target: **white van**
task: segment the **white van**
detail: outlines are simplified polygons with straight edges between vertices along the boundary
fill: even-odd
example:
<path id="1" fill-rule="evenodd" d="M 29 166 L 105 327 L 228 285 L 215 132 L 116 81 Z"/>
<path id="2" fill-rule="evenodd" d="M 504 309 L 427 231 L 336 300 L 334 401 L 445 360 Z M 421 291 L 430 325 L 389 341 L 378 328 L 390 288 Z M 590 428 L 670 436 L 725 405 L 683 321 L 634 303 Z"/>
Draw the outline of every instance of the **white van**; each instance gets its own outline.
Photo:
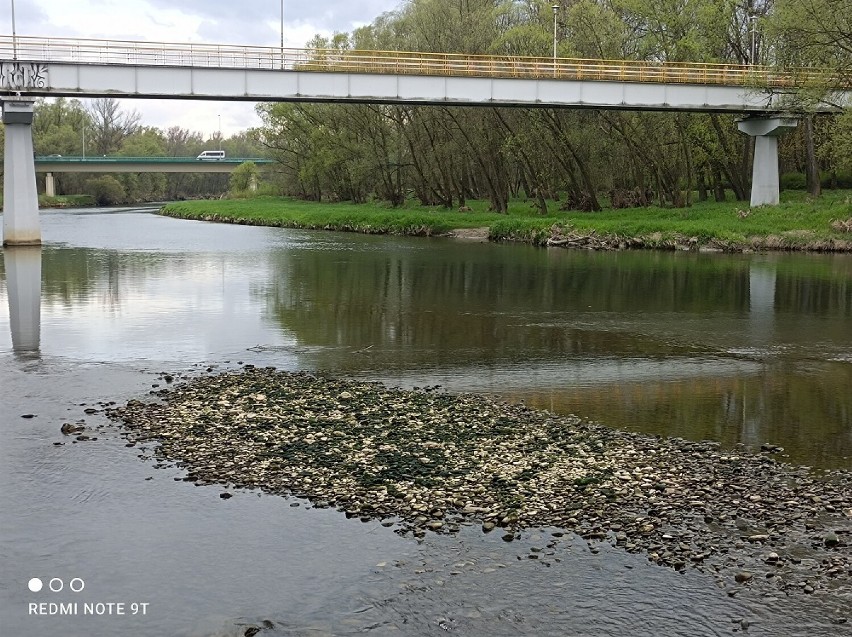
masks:
<path id="1" fill-rule="evenodd" d="M 225 158 L 225 151 L 221 150 L 205 150 L 197 156 L 196 160 L 220 160 Z"/>

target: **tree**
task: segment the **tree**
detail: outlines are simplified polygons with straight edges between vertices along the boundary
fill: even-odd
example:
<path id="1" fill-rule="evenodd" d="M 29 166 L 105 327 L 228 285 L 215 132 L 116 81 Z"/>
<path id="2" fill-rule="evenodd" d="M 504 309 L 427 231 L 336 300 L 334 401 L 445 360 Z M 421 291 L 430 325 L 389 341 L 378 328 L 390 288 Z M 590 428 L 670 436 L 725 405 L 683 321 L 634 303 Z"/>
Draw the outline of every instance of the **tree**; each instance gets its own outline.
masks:
<path id="1" fill-rule="evenodd" d="M 777 9 L 770 24 L 770 28 L 778 41 L 776 55 L 781 64 L 793 67 L 816 67 L 831 71 L 825 82 L 814 82 L 799 94 L 805 103 L 823 102 L 840 106 L 840 87 L 852 85 L 852 7 L 847 0 L 777 0 Z"/>
<path id="2" fill-rule="evenodd" d="M 489 199 L 492 210 L 506 212 L 511 197 L 523 196 L 542 213 L 548 210 L 549 201 L 565 192 L 562 207 L 599 209 L 607 191 L 626 202 L 684 206 L 711 193 L 723 202 L 731 191 L 740 200 L 748 198 L 753 140 L 737 131 L 733 116 L 720 114 L 484 108 L 472 109 L 423 106 L 364 106 L 317 104 L 260 106 L 263 125 L 254 133 L 279 162 L 274 175 L 284 193 L 314 199 L 346 199 L 357 202 L 373 197 L 395 204 L 412 195 L 425 205 L 462 206 L 467 198 Z M 848 40 L 849 0 L 571 0 L 554 14 L 549 0 L 412 0 L 351 33 L 311 40 L 316 61 L 331 60 L 339 52 L 369 49 L 551 57 L 555 16 L 558 56 L 642 60 L 658 63 L 694 61 L 736 64 L 807 62 L 845 59 Z M 848 165 L 852 123 L 843 117 L 833 127 L 816 120 L 812 135 L 808 126 L 783 141 L 783 170 L 809 170 L 812 184 L 819 184 L 818 169 Z M 818 27 L 824 35 L 813 47 L 821 55 L 797 53 L 795 32 Z M 831 49 L 830 42 L 844 41 Z"/>
<path id="3" fill-rule="evenodd" d="M 254 162 L 249 161 L 242 163 L 234 169 L 230 176 L 229 185 L 231 193 L 235 194 L 244 193 L 256 187 L 259 174 L 259 170 Z"/>
<path id="4" fill-rule="evenodd" d="M 88 108 L 88 113 L 91 120 L 91 146 L 92 154 L 101 155 L 107 155 L 117 152 L 126 138 L 136 132 L 139 127 L 141 116 L 137 111 L 123 112 L 117 100 L 113 98 L 98 98 L 91 101 Z"/>
<path id="5" fill-rule="evenodd" d="M 125 191 L 120 182 L 108 174 L 98 177 L 87 180 L 85 186 L 88 192 L 94 197 L 97 204 L 106 206 L 119 204 L 125 202 Z"/>

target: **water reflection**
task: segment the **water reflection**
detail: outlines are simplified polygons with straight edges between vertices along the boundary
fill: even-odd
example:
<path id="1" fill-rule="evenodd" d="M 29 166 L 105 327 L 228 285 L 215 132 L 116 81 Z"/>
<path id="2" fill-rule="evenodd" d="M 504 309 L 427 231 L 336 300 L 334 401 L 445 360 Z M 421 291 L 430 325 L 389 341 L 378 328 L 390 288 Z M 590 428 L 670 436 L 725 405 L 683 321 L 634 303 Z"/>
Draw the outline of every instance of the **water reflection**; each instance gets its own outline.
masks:
<path id="1" fill-rule="evenodd" d="M 61 435 L 60 423 L 80 420 L 95 428 L 102 418 L 85 410 L 101 401 L 145 397 L 164 371 L 195 373 L 227 360 L 292 369 L 322 369 L 409 385 L 441 384 L 452 391 L 481 390 L 557 411 L 574 412 L 613 426 L 661 434 L 755 444 L 768 441 L 785 446 L 796 463 L 851 467 L 852 446 L 852 259 L 847 255 L 705 255 L 670 253 L 595 253 L 194 223 L 145 214 L 45 212 L 43 249 L 8 249 L 0 266 L 0 376 L 8 433 L 0 447 L 0 510 L 17 512 L 3 518 L 0 554 L 7 556 L 0 591 L 4 633 L 59 635 L 244 635 L 247 626 L 275 620 L 268 634 L 434 633 L 452 629 L 460 634 L 715 635 L 730 633 L 738 618 L 757 619 L 751 630 L 773 635 L 834 634 L 831 619 L 847 598 L 831 594 L 778 600 L 750 597 L 746 586 L 735 599 L 716 587 L 713 578 L 652 567 L 645 557 L 566 541 L 559 562 L 547 568 L 523 556 L 550 534 L 536 530 L 510 545 L 473 527 L 454 537 L 429 535 L 422 545 L 338 513 L 247 493 L 221 500 L 218 486 L 193 487 L 178 466 L 154 470 L 150 447 L 126 448 L 124 439 L 98 431 L 99 441 L 78 442 Z M 154 610 L 147 618 L 29 617 L 26 604 L 50 599 L 31 595 L 24 583 L 33 576 L 82 577 L 93 599 L 150 601 Z"/>
<path id="2" fill-rule="evenodd" d="M 774 325 L 776 278 L 776 268 L 775 263 L 755 260 L 750 263 L 749 274 L 749 309 L 750 319 L 749 324 L 751 340 L 755 343 L 765 344 L 771 341 Z"/>
<path id="3" fill-rule="evenodd" d="M 847 256 L 819 258 L 799 255 L 702 255 L 514 250 L 512 246 L 452 246 L 433 251 L 285 252 L 276 254 L 277 266 L 263 294 L 270 310 L 300 344 L 315 346 L 303 355 L 308 367 L 366 373 L 407 385 L 440 384 L 456 390 L 487 391 L 561 412 L 577 413 L 612 426 L 661 434 L 757 445 L 769 441 L 786 447 L 795 462 L 849 468 L 852 455 L 852 367 L 840 361 L 852 351 L 847 321 L 852 314 L 852 261 Z"/>
<path id="4" fill-rule="evenodd" d="M 852 466 L 852 337 L 847 326 L 852 315 L 852 258 L 848 255 L 739 255 L 631 252 L 612 254 L 493 245 L 204 224 L 138 214 L 61 214 L 47 218 L 42 270 L 41 353 L 97 361 L 151 360 L 185 362 L 257 359 L 280 367 L 328 370 L 406 385 L 441 385 L 453 391 L 482 391 L 589 418 L 617 427 L 697 439 L 711 437 L 729 444 L 770 442 L 786 447 L 795 461 L 829 467 Z M 15 351 L 39 351 L 37 294 L 22 302 L 22 268 L 6 257 L 11 325 Z M 29 279 L 39 281 L 30 259 Z"/>
<path id="5" fill-rule="evenodd" d="M 42 266 L 40 246 L 5 247 L 3 251 L 6 275 L 7 295 L 13 352 L 30 357 L 38 354 L 40 346 L 41 312 L 41 278 Z"/>

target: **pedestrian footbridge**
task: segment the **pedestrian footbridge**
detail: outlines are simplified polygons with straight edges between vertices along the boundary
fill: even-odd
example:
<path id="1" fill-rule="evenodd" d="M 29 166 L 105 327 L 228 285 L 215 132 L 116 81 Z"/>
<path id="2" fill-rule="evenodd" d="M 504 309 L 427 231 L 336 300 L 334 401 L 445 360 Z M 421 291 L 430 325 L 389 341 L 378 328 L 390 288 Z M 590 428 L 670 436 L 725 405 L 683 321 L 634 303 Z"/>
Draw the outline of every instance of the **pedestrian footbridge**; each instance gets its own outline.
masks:
<path id="1" fill-rule="evenodd" d="M 811 69 L 781 70 L 769 67 L 722 64 L 667 63 L 378 51 L 353 51 L 198 44 L 181 44 L 0 36 L 0 96 L 6 128 L 4 194 L 4 244 L 40 242 L 30 128 L 34 98 L 43 96 L 144 98 L 430 105 L 578 108 L 689 111 L 739 113 L 745 117 L 739 129 L 757 138 L 752 206 L 778 202 L 777 136 L 795 126 L 796 90 L 803 87 L 824 88 L 831 98 L 826 111 L 851 103 L 850 89 L 825 72 Z"/>

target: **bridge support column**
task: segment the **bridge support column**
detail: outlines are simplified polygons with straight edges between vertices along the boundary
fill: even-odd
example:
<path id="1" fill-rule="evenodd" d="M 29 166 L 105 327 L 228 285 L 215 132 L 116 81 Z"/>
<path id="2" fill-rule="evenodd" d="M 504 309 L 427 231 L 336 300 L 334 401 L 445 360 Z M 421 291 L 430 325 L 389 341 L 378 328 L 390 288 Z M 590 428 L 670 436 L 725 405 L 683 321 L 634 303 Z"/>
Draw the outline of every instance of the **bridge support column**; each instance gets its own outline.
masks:
<path id="1" fill-rule="evenodd" d="M 41 276 L 42 266 L 40 246 L 7 247 L 3 252 L 5 264 L 8 302 L 13 351 L 17 354 L 37 354 L 40 346 L 40 328 Z"/>
<path id="2" fill-rule="evenodd" d="M 250 175 L 249 186 L 249 190 L 252 192 L 256 192 L 258 187 L 258 183 L 257 176 L 256 174 L 252 174 Z"/>
<path id="3" fill-rule="evenodd" d="M 52 172 L 48 172 L 45 176 L 45 195 L 49 197 L 53 197 L 56 195 L 55 182 L 55 178 Z"/>
<path id="4" fill-rule="evenodd" d="M 5 168 L 3 190 L 4 196 L 3 213 L 3 245 L 39 245 L 41 241 L 32 136 L 32 126 L 34 99 L 4 99 L 2 103 L 3 111 L 2 119 L 5 126 L 4 159 Z"/>
<path id="5" fill-rule="evenodd" d="M 742 132 L 755 138 L 755 149 L 753 163 L 751 198 L 750 205 L 754 207 L 764 205 L 777 205 L 779 201 L 779 190 L 778 137 L 795 128 L 799 122 L 796 118 L 788 117 L 750 117 L 738 122 L 738 129 Z"/>

